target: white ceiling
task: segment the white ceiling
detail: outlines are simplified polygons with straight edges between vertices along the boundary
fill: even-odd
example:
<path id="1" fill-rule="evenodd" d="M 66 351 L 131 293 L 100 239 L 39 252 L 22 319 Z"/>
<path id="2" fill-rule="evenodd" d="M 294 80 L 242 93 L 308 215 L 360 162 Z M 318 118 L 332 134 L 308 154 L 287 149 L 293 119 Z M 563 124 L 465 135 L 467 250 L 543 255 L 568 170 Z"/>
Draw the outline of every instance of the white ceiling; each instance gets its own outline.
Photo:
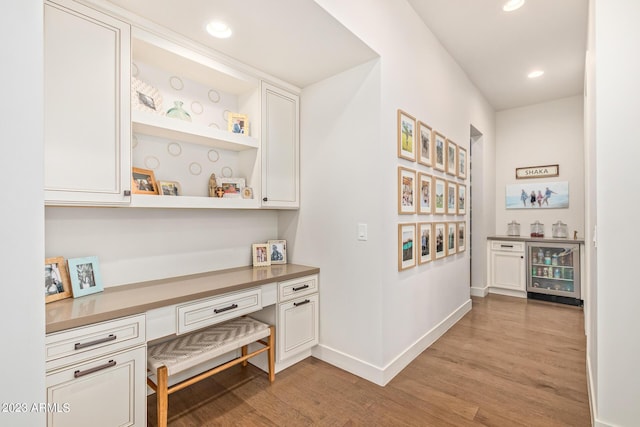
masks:
<path id="1" fill-rule="evenodd" d="M 496 110 L 500 110 L 538 103 L 582 93 L 587 32 L 588 0 L 527 0 L 523 7 L 511 13 L 503 12 L 502 7 L 506 0 L 408 0 L 418 14 Z M 536 67 L 545 70 L 545 74 L 539 79 L 530 80 L 525 76 Z"/>

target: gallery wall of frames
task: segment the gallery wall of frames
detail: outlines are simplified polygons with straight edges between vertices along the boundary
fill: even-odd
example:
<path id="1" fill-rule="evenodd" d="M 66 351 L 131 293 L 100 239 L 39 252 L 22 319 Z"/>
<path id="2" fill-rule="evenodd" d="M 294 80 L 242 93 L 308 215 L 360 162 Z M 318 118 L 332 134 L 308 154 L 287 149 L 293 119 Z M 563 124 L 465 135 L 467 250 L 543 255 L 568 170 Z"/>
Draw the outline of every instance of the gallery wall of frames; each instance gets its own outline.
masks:
<path id="1" fill-rule="evenodd" d="M 459 254 L 466 250 L 467 177 L 467 151 L 438 131 L 405 111 L 397 109 L 397 150 L 399 161 L 397 176 L 398 214 L 406 217 L 408 221 L 399 221 L 398 226 L 398 271 L 404 270 Z"/>

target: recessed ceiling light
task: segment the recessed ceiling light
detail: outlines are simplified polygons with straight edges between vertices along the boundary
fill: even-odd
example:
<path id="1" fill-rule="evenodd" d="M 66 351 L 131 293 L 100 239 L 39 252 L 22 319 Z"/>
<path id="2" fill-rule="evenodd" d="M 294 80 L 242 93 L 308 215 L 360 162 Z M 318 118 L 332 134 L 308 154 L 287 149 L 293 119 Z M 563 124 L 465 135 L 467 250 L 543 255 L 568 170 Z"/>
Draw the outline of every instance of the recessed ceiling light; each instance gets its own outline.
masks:
<path id="1" fill-rule="evenodd" d="M 531 72 L 527 75 L 528 78 L 533 79 L 540 77 L 544 74 L 544 71 L 540 70 L 536 70 Z"/>
<path id="2" fill-rule="evenodd" d="M 509 12 L 514 11 L 518 9 L 524 5 L 525 1 L 526 0 L 509 0 L 503 5 L 503 9 L 505 12 Z"/>
<path id="3" fill-rule="evenodd" d="M 219 21 L 211 21 L 206 27 L 207 32 L 214 37 L 219 38 L 228 38 L 232 35 L 232 31 L 230 27 L 225 22 Z"/>

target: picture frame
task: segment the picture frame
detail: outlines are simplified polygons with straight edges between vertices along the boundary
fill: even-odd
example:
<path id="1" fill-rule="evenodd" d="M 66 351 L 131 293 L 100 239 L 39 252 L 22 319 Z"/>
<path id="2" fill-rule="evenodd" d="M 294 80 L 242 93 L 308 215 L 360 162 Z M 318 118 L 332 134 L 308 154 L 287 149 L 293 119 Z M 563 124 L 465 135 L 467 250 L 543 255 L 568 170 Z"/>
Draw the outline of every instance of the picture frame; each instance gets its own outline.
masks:
<path id="1" fill-rule="evenodd" d="M 467 199 L 466 194 L 466 185 L 462 184 L 457 184 L 458 195 L 457 193 L 458 199 L 457 214 L 460 215 L 466 215 L 466 209 L 467 205 L 466 203 Z"/>
<path id="2" fill-rule="evenodd" d="M 398 214 L 416 214 L 416 171 L 414 170 L 403 167 L 398 167 Z"/>
<path id="3" fill-rule="evenodd" d="M 433 233 L 433 224 L 424 222 L 422 223 L 418 223 L 418 235 L 420 244 L 419 248 L 420 252 L 418 256 L 418 264 L 424 264 L 433 260 L 433 241 L 432 237 Z"/>
<path id="4" fill-rule="evenodd" d="M 253 189 L 250 187 L 244 187 L 242 190 L 242 198 L 245 199 L 253 199 Z"/>
<path id="5" fill-rule="evenodd" d="M 159 91 L 154 87 L 132 76 L 131 79 L 131 98 L 132 108 L 135 110 L 149 112 L 160 115 L 164 115 L 163 106 L 163 100 Z"/>
<path id="6" fill-rule="evenodd" d="M 269 249 L 268 243 L 253 243 L 252 246 L 252 258 L 254 267 L 263 266 L 271 266 L 271 257 Z"/>
<path id="7" fill-rule="evenodd" d="M 446 190 L 446 196 L 447 200 L 446 205 L 446 213 L 450 215 L 456 215 L 458 212 L 457 183 L 452 181 L 447 181 Z"/>
<path id="8" fill-rule="evenodd" d="M 445 172 L 446 152 L 446 137 L 440 133 L 436 131 L 433 132 L 434 150 L 433 168 Z"/>
<path id="9" fill-rule="evenodd" d="M 562 181 L 560 182 L 547 182 L 508 184 L 505 191 L 505 204 L 507 210 L 516 209 L 561 209 L 569 207 L 569 181 Z"/>
<path id="10" fill-rule="evenodd" d="M 233 113 L 228 113 L 228 131 L 232 133 L 245 135 L 249 137 L 249 122 L 247 114 Z"/>
<path id="11" fill-rule="evenodd" d="M 462 179 L 466 179 L 467 177 L 467 152 L 465 148 L 458 146 L 458 177 Z"/>
<path id="12" fill-rule="evenodd" d="M 446 255 L 449 256 L 453 255 L 457 253 L 457 222 L 447 222 L 446 225 L 447 238 L 446 251 Z"/>
<path id="13" fill-rule="evenodd" d="M 222 188 L 223 192 L 223 198 L 242 198 L 242 191 L 245 187 L 245 178 L 233 178 L 231 177 L 227 178 L 223 177 L 218 179 L 218 186 Z"/>
<path id="14" fill-rule="evenodd" d="M 398 138 L 398 157 L 411 161 L 416 161 L 416 145 L 415 141 L 416 129 L 416 118 L 400 109 L 397 109 L 397 116 Z"/>
<path id="15" fill-rule="evenodd" d="M 418 175 L 418 196 L 419 194 L 418 213 L 421 214 L 431 214 L 433 210 L 433 179 L 431 175 L 425 173 L 419 172 Z"/>
<path id="16" fill-rule="evenodd" d="M 460 253 L 465 251 L 466 249 L 466 222 L 464 221 L 459 221 L 457 227 L 457 234 L 458 238 L 457 243 L 457 252 Z"/>
<path id="17" fill-rule="evenodd" d="M 133 167 L 132 170 L 132 193 L 137 194 L 158 195 L 158 188 L 157 183 L 155 179 L 154 173 L 152 170 Z"/>
<path id="18" fill-rule="evenodd" d="M 45 259 L 45 304 L 67 298 L 72 297 L 72 292 L 69 275 L 67 268 L 65 259 L 62 257 L 51 257 Z"/>
<path id="19" fill-rule="evenodd" d="M 446 180 L 436 177 L 434 187 L 434 214 L 446 214 Z"/>
<path id="20" fill-rule="evenodd" d="M 269 248 L 270 254 L 270 259 L 271 265 L 278 264 L 287 264 L 287 251 L 286 240 L 268 240 L 267 244 Z"/>
<path id="21" fill-rule="evenodd" d="M 398 271 L 405 270 L 416 266 L 416 252 L 415 248 L 416 228 L 416 223 L 404 223 L 402 224 L 398 224 Z"/>
<path id="22" fill-rule="evenodd" d="M 446 231 L 446 225 L 443 221 L 438 223 L 435 223 L 433 231 L 434 235 L 434 257 L 436 260 L 444 258 L 447 254 L 446 249 L 445 235 Z"/>
<path id="23" fill-rule="evenodd" d="M 450 175 L 457 176 L 457 155 L 458 149 L 457 151 L 458 146 L 452 140 L 446 139 L 446 173 Z"/>
<path id="24" fill-rule="evenodd" d="M 158 181 L 159 194 L 163 196 L 182 196 L 182 191 L 179 182 L 175 181 Z"/>
<path id="25" fill-rule="evenodd" d="M 418 163 L 427 166 L 432 167 L 432 152 L 433 152 L 432 135 L 433 129 L 422 121 L 418 121 L 418 131 L 419 139 L 420 143 L 418 149 Z"/>
<path id="26" fill-rule="evenodd" d="M 76 298 L 104 291 L 99 262 L 96 256 L 87 257 L 68 259 L 68 265 L 69 273 L 72 287 L 73 297 Z"/>

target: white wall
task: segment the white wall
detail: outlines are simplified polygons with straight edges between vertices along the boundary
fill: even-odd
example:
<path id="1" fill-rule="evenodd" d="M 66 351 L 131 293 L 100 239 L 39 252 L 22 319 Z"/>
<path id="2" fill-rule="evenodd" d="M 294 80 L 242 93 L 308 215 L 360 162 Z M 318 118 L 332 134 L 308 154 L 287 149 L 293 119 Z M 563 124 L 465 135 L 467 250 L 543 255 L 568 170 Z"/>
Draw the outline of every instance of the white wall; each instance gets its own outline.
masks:
<path id="1" fill-rule="evenodd" d="M 8 404 L 27 404 L 27 413 L 0 411 L 0 426 L 33 426 L 45 424 L 45 412 L 31 411 L 31 405 L 45 402 L 44 332 L 43 245 L 43 138 L 42 7 L 42 0 L 25 0 L 4 5 L 0 20 L 0 35 L 4 41 L 0 47 L 4 65 L 0 74 L 5 85 L 3 90 L 4 100 L 0 106 L 0 114 L 3 118 L 0 134 L 5 155 L 0 157 L 0 174 L 3 184 L 2 220 L 0 226 L 1 255 L 3 270 L 2 290 L 4 295 L 0 300 L 0 319 L 3 326 L 2 362 L 0 366 L 0 402 Z"/>
<path id="2" fill-rule="evenodd" d="M 553 224 L 559 220 L 567 224 L 570 238 L 577 229 L 579 238 L 584 236 L 584 135 L 583 99 L 581 95 L 529 106 L 501 111 L 496 114 L 496 205 L 495 224 L 496 232 L 500 235 L 506 235 L 508 223 L 514 220 L 521 224 L 521 235 L 528 236 L 530 232 L 530 224 L 538 220 L 545 225 L 545 236 L 551 236 Z M 557 181 L 569 181 L 569 209 L 543 209 L 531 208 L 506 210 L 505 205 L 505 186 L 511 184 L 542 184 Z M 558 164 L 560 173 L 558 177 L 515 180 L 515 171 L 516 167 L 547 165 Z"/>
<path id="3" fill-rule="evenodd" d="M 635 138 L 638 129 L 640 59 L 637 54 L 640 29 L 637 24 L 640 19 L 640 3 L 621 0 L 595 0 L 595 101 L 595 141 L 597 208 L 597 369 L 591 373 L 596 375 L 597 397 L 597 425 L 636 426 L 640 417 L 640 366 L 637 361 L 640 350 L 640 335 L 638 331 L 640 312 L 637 307 L 640 296 L 637 271 L 637 246 L 640 239 L 640 231 L 636 226 L 640 203 L 635 195 L 637 163 L 640 156 L 640 147 Z"/>

